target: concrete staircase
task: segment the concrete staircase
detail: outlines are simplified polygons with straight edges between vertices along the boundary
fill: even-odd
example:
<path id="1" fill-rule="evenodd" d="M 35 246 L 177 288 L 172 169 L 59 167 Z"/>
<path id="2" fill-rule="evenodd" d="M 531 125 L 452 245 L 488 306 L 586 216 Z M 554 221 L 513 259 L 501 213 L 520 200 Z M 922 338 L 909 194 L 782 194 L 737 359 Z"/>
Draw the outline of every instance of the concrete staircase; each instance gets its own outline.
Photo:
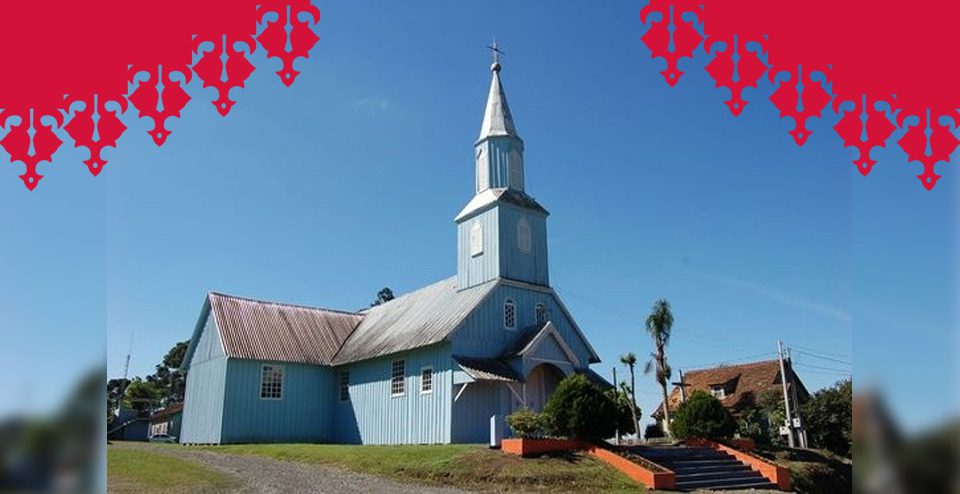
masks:
<path id="1" fill-rule="evenodd" d="M 757 489 L 777 490 L 777 486 L 746 465 L 727 453 L 707 447 L 679 446 L 632 447 L 629 451 L 673 471 L 676 475 L 676 489 L 684 491 L 709 490 Z"/>

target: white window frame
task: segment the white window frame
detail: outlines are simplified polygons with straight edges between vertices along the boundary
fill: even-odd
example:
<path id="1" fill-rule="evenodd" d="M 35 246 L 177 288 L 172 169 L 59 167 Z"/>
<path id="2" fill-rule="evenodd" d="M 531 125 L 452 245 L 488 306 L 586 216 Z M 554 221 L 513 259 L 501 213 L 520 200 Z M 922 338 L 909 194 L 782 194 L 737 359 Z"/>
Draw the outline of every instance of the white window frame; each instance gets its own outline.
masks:
<path id="1" fill-rule="evenodd" d="M 504 301 L 503 308 L 503 325 L 505 329 L 511 330 L 515 330 L 517 327 L 517 305 L 512 299 L 508 298 Z M 513 323 L 511 326 L 508 322 L 508 307 L 512 309 L 512 315 Z"/>
<path id="2" fill-rule="evenodd" d="M 420 378 L 420 394 L 432 394 L 434 387 L 434 374 L 432 366 L 421 367 Z M 424 376 L 428 371 L 430 376 L 429 381 L 430 385 L 429 389 L 425 389 L 424 385 L 427 381 L 424 380 Z"/>
<path id="3" fill-rule="evenodd" d="M 405 387 L 406 370 L 405 359 L 399 359 L 391 361 L 391 372 L 390 387 L 391 397 L 400 397 L 405 395 L 406 385 Z M 401 373 L 398 377 L 396 372 L 398 365 L 398 362 L 401 369 Z M 395 391 L 397 382 L 399 385 L 400 392 Z"/>
<path id="4" fill-rule="evenodd" d="M 522 217 L 517 224 L 517 247 L 520 252 L 528 254 L 532 252 L 532 233 L 531 226 L 526 217 Z"/>
<path id="5" fill-rule="evenodd" d="M 273 364 L 261 364 L 261 370 L 259 392 L 259 396 L 261 400 L 265 400 L 278 401 L 283 399 L 283 393 L 285 374 L 285 369 L 283 365 Z M 266 373 L 268 368 L 279 370 L 279 396 L 264 396 L 264 389 Z"/>
<path id="6" fill-rule="evenodd" d="M 339 376 L 339 380 L 338 397 L 340 402 L 346 402 L 350 401 L 350 392 L 349 388 L 350 384 L 350 370 L 341 370 Z M 344 398 L 344 390 L 346 390 L 346 398 Z"/>
<path id="7" fill-rule="evenodd" d="M 726 396 L 725 386 L 721 385 L 712 385 L 710 391 L 712 396 L 718 399 L 724 399 Z"/>
<path id="8" fill-rule="evenodd" d="M 547 312 L 547 308 L 545 303 L 540 302 L 534 305 L 534 319 L 537 325 L 544 324 L 549 321 L 549 316 Z M 540 318 L 542 313 L 542 319 Z"/>
<path id="9" fill-rule="evenodd" d="M 484 248 L 483 227 L 479 221 L 474 221 L 470 229 L 469 238 L 469 248 L 471 257 L 479 256 L 483 254 Z"/>

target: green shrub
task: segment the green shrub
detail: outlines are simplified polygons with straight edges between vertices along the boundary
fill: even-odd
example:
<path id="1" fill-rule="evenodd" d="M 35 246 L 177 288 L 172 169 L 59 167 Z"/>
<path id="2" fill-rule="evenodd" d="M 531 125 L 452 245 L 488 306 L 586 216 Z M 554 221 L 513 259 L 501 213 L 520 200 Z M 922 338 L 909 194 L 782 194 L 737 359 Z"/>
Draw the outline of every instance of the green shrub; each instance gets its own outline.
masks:
<path id="1" fill-rule="evenodd" d="M 546 432 L 550 425 L 550 421 L 548 416 L 544 414 L 538 414 L 528 409 L 524 408 L 506 417 L 506 421 L 508 425 L 517 437 L 522 438 L 537 438 L 545 436 Z"/>
<path id="2" fill-rule="evenodd" d="M 593 384 L 582 374 L 577 373 L 564 378 L 551 396 L 543 412 L 552 418 L 551 432 L 555 435 L 581 439 L 594 440 L 612 437 L 615 433 L 618 419 L 618 408 L 612 396 Z"/>
<path id="3" fill-rule="evenodd" d="M 650 439 L 666 437 L 662 429 L 659 424 L 650 424 L 646 426 L 644 433 L 644 437 L 649 440 Z"/>
<path id="4" fill-rule="evenodd" d="M 672 417 L 671 430 L 675 436 L 681 439 L 692 438 L 722 439 L 731 437 L 737 429 L 737 424 L 729 412 L 714 396 L 698 390 L 693 392 L 688 399 L 681 404 Z"/>

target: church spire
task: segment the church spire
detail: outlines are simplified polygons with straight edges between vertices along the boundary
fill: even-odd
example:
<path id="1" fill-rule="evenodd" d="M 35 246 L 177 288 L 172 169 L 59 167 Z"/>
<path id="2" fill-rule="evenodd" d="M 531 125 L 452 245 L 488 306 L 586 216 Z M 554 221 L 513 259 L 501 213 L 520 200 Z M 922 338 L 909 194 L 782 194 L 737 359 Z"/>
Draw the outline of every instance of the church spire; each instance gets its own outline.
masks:
<path id="1" fill-rule="evenodd" d="M 492 51 L 493 61 L 491 68 L 493 74 L 478 142 L 493 136 L 511 136 L 519 138 L 515 126 L 499 76 L 501 70 L 500 57 L 502 53 L 495 40 L 488 48 Z"/>

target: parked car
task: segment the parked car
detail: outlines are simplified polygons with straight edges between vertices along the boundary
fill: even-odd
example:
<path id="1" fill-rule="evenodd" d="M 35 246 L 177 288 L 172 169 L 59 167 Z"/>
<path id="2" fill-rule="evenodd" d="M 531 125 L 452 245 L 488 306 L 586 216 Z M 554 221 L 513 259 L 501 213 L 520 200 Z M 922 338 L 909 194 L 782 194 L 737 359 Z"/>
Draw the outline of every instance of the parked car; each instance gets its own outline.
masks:
<path id="1" fill-rule="evenodd" d="M 150 442 L 169 443 L 175 443 L 177 442 L 175 437 L 165 434 L 157 434 L 150 437 L 149 440 Z"/>

